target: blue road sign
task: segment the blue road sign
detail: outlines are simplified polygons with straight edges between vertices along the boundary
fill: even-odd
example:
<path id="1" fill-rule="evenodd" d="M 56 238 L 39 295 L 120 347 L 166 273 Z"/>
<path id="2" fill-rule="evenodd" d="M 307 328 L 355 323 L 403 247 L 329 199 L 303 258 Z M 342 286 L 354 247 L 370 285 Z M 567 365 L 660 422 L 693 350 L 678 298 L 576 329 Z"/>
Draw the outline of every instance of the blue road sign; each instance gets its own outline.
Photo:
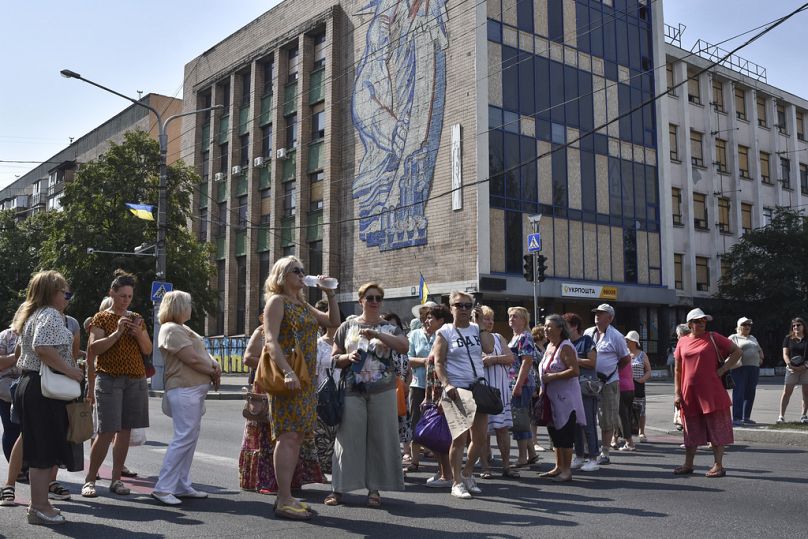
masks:
<path id="1" fill-rule="evenodd" d="M 529 253 L 539 252 L 542 250 L 541 235 L 540 233 L 533 233 L 528 235 L 527 244 L 527 249 Z"/>
<path id="2" fill-rule="evenodd" d="M 173 284 L 169 282 L 159 281 L 153 281 L 151 289 L 151 300 L 155 303 L 160 303 L 164 295 L 169 292 L 173 291 Z"/>

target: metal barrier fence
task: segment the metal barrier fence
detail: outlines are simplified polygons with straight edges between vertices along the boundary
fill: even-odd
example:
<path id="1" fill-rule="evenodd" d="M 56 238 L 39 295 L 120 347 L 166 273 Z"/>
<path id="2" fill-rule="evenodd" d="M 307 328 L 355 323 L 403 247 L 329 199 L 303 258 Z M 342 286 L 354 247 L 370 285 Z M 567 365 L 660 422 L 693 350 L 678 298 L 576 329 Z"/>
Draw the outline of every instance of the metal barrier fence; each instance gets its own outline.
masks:
<path id="1" fill-rule="evenodd" d="M 220 336 L 214 337 L 206 337 L 204 340 L 207 351 L 219 362 L 223 373 L 246 373 L 250 370 L 242 363 L 243 354 L 249 339 L 247 336 L 234 336 L 232 337 Z"/>

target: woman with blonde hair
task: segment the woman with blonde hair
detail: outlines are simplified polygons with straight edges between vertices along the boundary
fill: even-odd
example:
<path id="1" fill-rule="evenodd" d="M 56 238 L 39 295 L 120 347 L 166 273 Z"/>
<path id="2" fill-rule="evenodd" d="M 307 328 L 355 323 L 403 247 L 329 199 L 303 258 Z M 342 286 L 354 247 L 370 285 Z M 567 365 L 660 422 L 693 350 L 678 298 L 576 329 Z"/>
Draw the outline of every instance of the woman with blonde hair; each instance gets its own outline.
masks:
<path id="1" fill-rule="evenodd" d="M 508 323 L 512 330 L 513 334 L 508 346 L 516 359 L 510 367 L 510 385 L 511 407 L 515 414 L 522 414 L 529 418 L 531 409 L 533 396 L 536 390 L 536 381 L 533 366 L 536 355 L 536 350 L 530 326 L 530 317 L 528 311 L 523 307 L 510 307 L 508 311 Z M 513 437 L 517 442 L 519 454 L 516 466 L 529 466 L 537 462 L 538 458 L 532 441 L 533 437 L 532 427 L 527 430 L 513 430 Z"/>
<path id="2" fill-rule="evenodd" d="M 390 323 L 380 316 L 384 290 L 378 283 L 368 282 L 359 287 L 358 294 L 362 313 L 342 323 L 334 336 L 333 357 L 335 367 L 346 370 L 346 392 L 343 417 L 337 433 L 333 460 L 332 493 L 327 496 L 324 503 L 333 506 L 341 504 L 344 493 L 361 489 L 368 489 L 367 505 L 375 508 L 381 506 L 380 491 L 404 491 L 401 455 L 399 444 L 394 353 L 408 353 L 409 344 L 400 327 Z"/>
<path id="3" fill-rule="evenodd" d="M 67 441 L 67 422 L 66 401 L 43 397 L 40 379 L 40 368 L 44 365 L 79 382 L 84 378 L 83 372 L 76 364 L 72 355 L 73 335 L 66 326 L 62 312 L 73 295 L 63 275 L 53 271 L 42 271 L 33 276 L 28 287 L 25 301 L 15 317 L 12 327 L 19 334 L 21 353 L 17 365 L 22 371 L 20 382 L 15 395 L 14 407 L 20 415 L 23 440 L 23 458 L 29 465 L 31 500 L 27 514 L 28 523 L 43 525 L 63 524 L 66 519 L 50 504 L 48 496 L 48 484 L 56 466 L 74 464 L 71 450 Z"/>
<path id="4" fill-rule="evenodd" d="M 317 373 L 317 339 L 319 326 L 333 327 L 339 325 L 339 311 L 333 290 L 323 289 L 329 301 L 328 313 L 322 312 L 309 305 L 305 298 L 305 272 L 299 258 L 288 256 L 278 260 L 273 266 L 265 283 L 264 337 L 271 361 L 284 373 L 285 387 L 292 392 L 287 395 L 269 395 L 272 439 L 276 441 L 273 457 L 278 486 L 278 493 L 275 505 L 275 514 L 280 517 L 296 520 L 309 520 L 313 514 L 307 505 L 291 496 L 291 485 L 303 440 L 312 437 L 316 427 L 316 388 L 311 384 L 304 387 L 287 359 L 297 351 L 302 352 L 310 380 L 315 380 Z"/>
<path id="5" fill-rule="evenodd" d="M 165 456 L 152 496 L 166 505 L 179 505 L 182 498 L 206 498 L 209 494 L 193 489 L 190 478 L 190 470 L 200 431 L 205 399 L 211 384 L 218 385 L 222 371 L 217 361 L 210 356 L 205 347 L 203 338 L 185 324 L 191 318 L 192 306 L 191 294 L 176 290 L 166 294 L 159 305 L 158 318 L 161 325 L 158 340 L 158 347 L 163 355 L 165 367 L 164 373 L 165 403 L 164 410 L 173 420 L 174 434 Z"/>

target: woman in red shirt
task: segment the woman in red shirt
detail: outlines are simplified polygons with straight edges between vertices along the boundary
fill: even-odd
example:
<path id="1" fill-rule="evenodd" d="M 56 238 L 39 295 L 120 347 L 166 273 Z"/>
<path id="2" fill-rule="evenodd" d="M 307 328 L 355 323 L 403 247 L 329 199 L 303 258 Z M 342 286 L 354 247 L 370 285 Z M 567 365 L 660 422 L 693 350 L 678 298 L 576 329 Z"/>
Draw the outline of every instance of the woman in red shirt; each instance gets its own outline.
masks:
<path id="1" fill-rule="evenodd" d="M 720 379 L 740 359 L 742 352 L 733 342 L 721 335 L 706 331 L 706 324 L 713 318 L 697 308 L 687 314 L 687 323 L 692 333 L 680 339 L 675 350 L 675 406 L 681 411 L 684 427 L 684 442 L 686 453 L 684 465 L 676 468 L 673 473 L 677 475 L 691 474 L 694 470 L 693 463 L 698 446 L 711 442 L 716 462 L 705 475 L 708 477 L 722 477 L 726 475 L 722 460 L 725 446 L 734 442 L 732 428 L 731 401 Z"/>

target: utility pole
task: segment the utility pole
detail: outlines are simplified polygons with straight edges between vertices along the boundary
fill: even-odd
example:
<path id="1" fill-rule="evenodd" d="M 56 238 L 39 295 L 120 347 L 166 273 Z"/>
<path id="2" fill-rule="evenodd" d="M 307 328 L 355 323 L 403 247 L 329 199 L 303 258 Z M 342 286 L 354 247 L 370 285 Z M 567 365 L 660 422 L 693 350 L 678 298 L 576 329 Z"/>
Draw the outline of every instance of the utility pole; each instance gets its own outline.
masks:
<path id="1" fill-rule="evenodd" d="M 527 216 L 531 224 L 533 232 L 528 239 L 528 250 L 532 258 L 531 265 L 534 271 L 532 276 L 533 292 L 533 320 L 534 325 L 538 323 L 538 317 L 539 311 L 538 302 L 539 290 L 538 292 L 539 274 L 539 253 L 541 250 L 540 223 L 542 214 L 536 214 Z"/>

